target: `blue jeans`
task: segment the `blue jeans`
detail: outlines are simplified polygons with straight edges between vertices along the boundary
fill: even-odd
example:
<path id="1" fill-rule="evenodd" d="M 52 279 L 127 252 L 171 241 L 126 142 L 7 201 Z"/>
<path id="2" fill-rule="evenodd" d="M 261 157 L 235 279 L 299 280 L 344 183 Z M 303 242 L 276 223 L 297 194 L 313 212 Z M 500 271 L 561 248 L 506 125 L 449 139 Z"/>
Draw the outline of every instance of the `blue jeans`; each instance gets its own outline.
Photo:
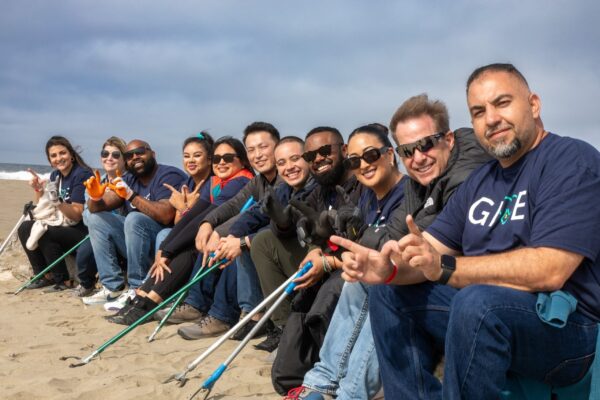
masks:
<path id="1" fill-rule="evenodd" d="M 250 255 L 250 251 L 242 251 L 242 254 L 236 259 L 237 269 L 237 296 L 239 308 L 243 311 L 248 312 L 252 311 L 263 299 L 263 295 L 257 271 Z"/>
<path id="2" fill-rule="evenodd" d="M 125 283 L 121 269 L 118 263 L 117 254 L 124 256 L 127 260 L 127 278 L 130 288 L 138 288 L 142 283 L 148 271 L 153 259 L 156 235 L 164 226 L 160 224 L 148 216 L 140 212 L 131 212 L 126 217 L 109 212 L 99 212 L 97 213 L 90 213 L 87 217 L 88 228 L 100 279 L 103 285 L 110 290 L 115 291 L 123 288 Z"/>
<path id="3" fill-rule="evenodd" d="M 319 354 L 320 360 L 304 377 L 303 386 L 327 394 L 335 396 L 338 400 L 351 399 L 370 399 L 381 389 L 381 380 L 379 374 L 379 365 L 375 349 L 368 309 L 369 303 L 368 287 L 361 283 L 345 283 Z"/>
<path id="4" fill-rule="evenodd" d="M 157 233 L 155 241 L 155 248 L 157 252 L 161 244 L 164 240 L 169 234 L 172 230 L 172 228 L 164 228 Z"/>
<path id="5" fill-rule="evenodd" d="M 508 372 L 560 386 L 573 384 L 582 378 L 593 361 L 597 334 L 597 322 L 577 312 L 571 314 L 565 327 L 558 329 L 542 322 L 535 311 L 537 294 L 497 286 L 473 285 L 460 290 L 432 283 L 406 286 L 376 286 L 372 288 L 370 308 L 373 332 L 386 397 L 418 399 L 495 399 L 506 385 L 506 377 Z M 444 386 L 433 374 L 434 368 L 445 351 Z"/>

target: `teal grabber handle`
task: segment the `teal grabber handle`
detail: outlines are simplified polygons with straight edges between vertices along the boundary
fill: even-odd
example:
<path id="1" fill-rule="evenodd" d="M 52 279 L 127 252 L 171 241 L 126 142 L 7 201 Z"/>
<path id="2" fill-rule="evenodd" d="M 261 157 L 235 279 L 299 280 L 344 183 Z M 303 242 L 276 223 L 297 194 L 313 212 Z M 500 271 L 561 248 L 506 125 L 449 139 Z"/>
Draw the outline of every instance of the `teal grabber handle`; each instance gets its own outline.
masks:
<path id="1" fill-rule="evenodd" d="M 309 261 L 297 272 L 295 278 L 298 278 L 302 276 L 312 268 L 313 264 Z M 291 295 L 297 285 L 297 282 L 292 281 L 285 290 L 286 295 Z"/>

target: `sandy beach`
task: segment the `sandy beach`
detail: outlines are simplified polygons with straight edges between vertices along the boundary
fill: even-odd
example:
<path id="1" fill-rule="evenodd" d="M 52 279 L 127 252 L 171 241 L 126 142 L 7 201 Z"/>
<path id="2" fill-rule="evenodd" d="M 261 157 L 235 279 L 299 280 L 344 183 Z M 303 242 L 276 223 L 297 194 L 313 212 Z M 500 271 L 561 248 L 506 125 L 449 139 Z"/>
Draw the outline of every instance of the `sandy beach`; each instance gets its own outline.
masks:
<path id="1" fill-rule="evenodd" d="M 240 342 L 228 341 L 202 364 L 187 376 L 191 378 L 182 389 L 175 383 L 161 384 L 167 377 L 182 370 L 216 339 L 185 341 L 176 334 L 177 326 L 165 326 L 153 343 L 147 343 L 147 338 L 157 325 L 155 321 L 134 330 L 87 365 L 77 368 L 68 368 L 74 360 L 60 361 L 61 356 L 85 357 L 125 327 L 109 323 L 102 317 L 108 314 L 99 306 L 86 306 L 70 293 L 43 294 L 40 290 L 27 290 L 16 296 L 11 293 L 23 283 L 28 275 L 28 262 L 17 239 L 5 251 L 0 258 L 0 290 L 2 298 L 0 309 L 0 385 L 3 399 L 153 399 L 161 398 L 187 399 Z M 255 350 L 251 345 L 261 341 L 257 338 L 246 347 L 216 384 L 209 399 L 274 399 L 281 398 L 273 390 L 270 378 L 270 363 L 266 361 L 267 353 Z M 2 180 L 3 190 L 0 196 L 0 240 L 4 240 L 19 218 L 23 205 L 31 196 L 31 191 L 25 181 Z"/>

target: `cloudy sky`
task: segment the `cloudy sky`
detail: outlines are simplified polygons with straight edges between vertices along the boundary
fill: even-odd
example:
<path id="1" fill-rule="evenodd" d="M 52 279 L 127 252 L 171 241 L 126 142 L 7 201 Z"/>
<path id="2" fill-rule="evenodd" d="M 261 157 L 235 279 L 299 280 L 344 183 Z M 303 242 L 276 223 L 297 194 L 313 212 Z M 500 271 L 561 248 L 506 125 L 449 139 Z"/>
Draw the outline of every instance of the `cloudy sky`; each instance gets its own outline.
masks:
<path id="1" fill-rule="evenodd" d="M 581 138 L 600 148 L 600 23 L 600 1 L 486 1 L 482 0 L 428 1 L 134 1 L 116 0 L 90 1 L 2 0 L 0 18 L 0 162 L 46 163 L 43 148 L 48 136 L 62 133 L 82 148 L 85 160 L 99 166 L 99 147 L 110 135 L 147 140 L 156 150 L 160 162 L 181 165 L 181 143 L 186 137 L 206 128 L 216 137 L 227 134 L 239 137 L 245 125 L 256 120 L 271 121 L 285 134 L 303 135 L 317 124 L 337 126 L 345 135 L 361 124 L 377 121 L 387 123 L 394 110 L 408 97 L 424 92 L 447 103 L 453 128 L 470 124 L 464 94 L 465 79 L 475 67 L 492 62 L 511 62 L 521 69 L 543 101 L 542 116 L 547 129 L 561 134 Z"/>

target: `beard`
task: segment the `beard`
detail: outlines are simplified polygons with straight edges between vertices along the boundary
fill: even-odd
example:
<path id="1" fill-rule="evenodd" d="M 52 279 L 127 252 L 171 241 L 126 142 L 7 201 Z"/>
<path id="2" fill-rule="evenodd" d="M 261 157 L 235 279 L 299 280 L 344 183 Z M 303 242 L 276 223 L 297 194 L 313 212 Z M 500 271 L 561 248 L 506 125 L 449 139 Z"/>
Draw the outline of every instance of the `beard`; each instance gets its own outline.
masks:
<path id="1" fill-rule="evenodd" d="M 516 154 L 522 147 L 522 143 L 517 137 L 509 143 L 500 143 L 496 145 L 489 143 L 487 147 L 488 153 L 494 157 L 498 159 L 504 159 L 509 158 Z"/>
<path id="2" fill-rule="evenodd" d="M 332 165 L 332 169 L 324 174 L 316 175 L 318 174 L 313 174 L 313 177 L 317 183 L 323 186 L 334 186 L 339 184 L 346 171 L 344 166 L 342 162 L 338 162 L 336 165 Z"/>
<path id="3" fill-rule="evenodd" d="M 127 169 L 129 173 L 136 177 L 143 177 L 148 175 L 152 173 L 157 164 L 156 159 L 152 157 L 145 161 L 142 170 L 140 171 L 127 165 Z"/>

